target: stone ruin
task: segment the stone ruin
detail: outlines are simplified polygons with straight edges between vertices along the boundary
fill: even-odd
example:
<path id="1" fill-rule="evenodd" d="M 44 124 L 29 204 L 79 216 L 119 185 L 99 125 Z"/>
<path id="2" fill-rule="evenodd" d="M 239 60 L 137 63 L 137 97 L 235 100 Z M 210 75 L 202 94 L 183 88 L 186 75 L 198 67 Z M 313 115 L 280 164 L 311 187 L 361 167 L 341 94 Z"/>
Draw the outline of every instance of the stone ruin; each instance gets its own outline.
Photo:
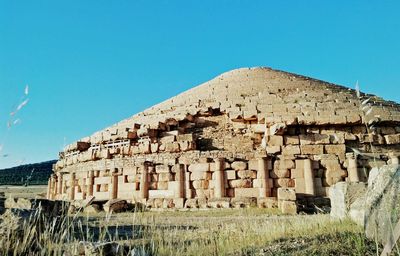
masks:
<path id="1" fill-rule="evenodd" d="M 254 205 L 260 207 L 279 207 L 284 213 L 295 213 L 299 208 L 308 209 L 313 206 L 329 205 L 330 187 L 340 181 L 367 181 L 370 169 L 397 160 L 400 150 L 400 105 L 344 87 L 302 76 L 266 68 L 243 68 L 228 72 L 118 123 L 69 145 L 59 155 L 59 160 L 54 166 L 54 174 L 49 178 L 47 198 L 78 201 L 93 197 L 99 201 L 120 199 L 142 204 L 150 208 L 170 208 L 245 207 Z"/>

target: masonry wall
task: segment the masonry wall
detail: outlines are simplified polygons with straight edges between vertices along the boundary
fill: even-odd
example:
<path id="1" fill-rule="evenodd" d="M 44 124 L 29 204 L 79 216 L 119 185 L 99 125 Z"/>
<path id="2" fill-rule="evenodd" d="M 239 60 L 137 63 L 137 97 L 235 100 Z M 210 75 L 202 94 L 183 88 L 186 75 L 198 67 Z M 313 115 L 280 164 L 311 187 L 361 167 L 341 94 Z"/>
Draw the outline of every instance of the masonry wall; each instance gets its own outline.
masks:
<path id="1" fill-rule="evenodd" d="M 370 169 L 375 165 L 380 165 L 397 160 L 400 149 L 400 127 L 395 123 L 390 123 L 377 127 L 375 134 L 369 134 L 363 124 L 307 125 L 297 122 L 268 124 L 265 120 L 252 119 L 232 120 L 225 114 L 213 109 L 187 117 L 179 121 L 171 119 L 152 127 L 135 124 L 126 129 L 109 129 L 68 146 L 65 151 L 60 153 L 60 159 L 54 167 L 56 173 L 49 179 L 48 197 L 52 199 L 83 200 L 93 195 L 96 200 L 107 200 L 117 198 L 143 203 L 152 208 L 213 207 L 239 207 L 253 205 L 264 207 L 296 208 L 296 202 L 315 204 L 317 198 L 325 198 L 329 196 L 329 187 L 340 181 L 366 181 Z M 261 147 L 264 136 L 266 140 L 266 147 Z M 363 154 L 357 154 L 361 150 Z"/>

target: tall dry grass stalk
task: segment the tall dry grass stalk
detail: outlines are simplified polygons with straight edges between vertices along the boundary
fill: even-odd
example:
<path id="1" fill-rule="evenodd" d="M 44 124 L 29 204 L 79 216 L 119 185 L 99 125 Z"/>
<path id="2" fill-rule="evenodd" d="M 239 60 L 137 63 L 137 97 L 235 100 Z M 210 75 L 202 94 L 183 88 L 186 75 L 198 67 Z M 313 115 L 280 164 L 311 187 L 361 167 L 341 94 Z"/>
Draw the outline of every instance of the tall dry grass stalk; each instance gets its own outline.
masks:
<path id="1" fill-rule="evenodd" d="M 264 250 L 264 255 L 272 255 L 269 251 L 282 253 L 288 250 L 303 250 L 308 254 L 310 250 L 332 252 L 341 252 L 349 250 L 359 255 L 368 255 L 371 249 L 360 228 L 349 221 L 332 221 L 328 215 L 298 216 L 273 216 L 274 212 L 263 209 L 248 209 L 228 210 L 218 210 L 187 212 L 143 212 L 116 214 L 101 214 L 91 215 L 80 213 L 60 219 L 43 222 L 40 213 L 36 213 L 21 224 L 18 229 L 14 229 L 18 220 L 9 218 L 15 222 L 9 225 L 13 228 L 5 228 L 4 220 L 0 228 L 4 233 L 0 237 L 0 255 L 78 255 L 82 253 L 97 255 L 252 255 Z M 274 247 L 275 242 L 279 244 L 279 248 Z"/>

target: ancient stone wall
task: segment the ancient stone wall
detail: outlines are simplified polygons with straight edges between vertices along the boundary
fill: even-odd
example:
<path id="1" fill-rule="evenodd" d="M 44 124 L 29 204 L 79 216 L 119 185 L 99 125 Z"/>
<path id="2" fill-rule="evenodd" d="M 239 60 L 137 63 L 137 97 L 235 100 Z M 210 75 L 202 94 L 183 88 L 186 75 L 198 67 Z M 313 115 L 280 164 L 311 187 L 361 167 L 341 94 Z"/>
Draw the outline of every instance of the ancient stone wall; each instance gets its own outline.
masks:
<path id="1" fill-rule="evenodd" d="M 49 180 L 48 197 L 54 199 L 83 200 L 92 195 L 99 201 L 118 198 L 142 203 L 154 208 L 211 207 L 240 207 L 252 205 L 263 207 L 280 207 L 284 212 L 293 213 L 301 205 L 323 204 L 329 195 L 331 186 L 340 181 L 366 181 L 371 168 L 397 159 L 400 152 L 400 117 L 398 105 L 384 101 L 374 96 L 370 112 L 366 115 L 361 108 L 361 103 L 353 91 L 319 81 L 269 70 L 256 69 L 248 71 L 241 70 L 226 74 L 147 110 L 68 146 L 60 154 L 60 158 L 54 167 L 55 173 Z M 374 123 L 373 132 L 368 126 Z"/>

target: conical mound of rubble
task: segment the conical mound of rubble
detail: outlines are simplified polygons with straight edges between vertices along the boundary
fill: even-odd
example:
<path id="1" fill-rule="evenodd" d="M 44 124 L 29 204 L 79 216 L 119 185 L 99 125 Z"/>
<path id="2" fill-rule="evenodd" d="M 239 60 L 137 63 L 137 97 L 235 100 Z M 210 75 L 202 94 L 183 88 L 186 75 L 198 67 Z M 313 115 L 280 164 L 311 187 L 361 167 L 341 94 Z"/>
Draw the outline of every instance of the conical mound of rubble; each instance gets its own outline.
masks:
<path id="1" fill-rule="evenodd" d="M 295 212 L 299 205 L 329 204 L 325 198 L 329 195 L 329 187 L 340 181 L 365 181 L 372 166 L 395 160 L 400 152 L 400 106 L 373 95 L 368 95 L 340 86 L 314 79 L 268 68 L 242 68 L 225 73 L 205 83 L 191 89 L 66 147 L 54 169 L 55 173 L 49 180 L 48 198 L 82 200 L 92 196 L 99 200 L 122 199 L 131 202 L 140 202 L 150 207 L 234 207 L 255 204 L 261 207 L 279 207 L 285 212 Z"/>

